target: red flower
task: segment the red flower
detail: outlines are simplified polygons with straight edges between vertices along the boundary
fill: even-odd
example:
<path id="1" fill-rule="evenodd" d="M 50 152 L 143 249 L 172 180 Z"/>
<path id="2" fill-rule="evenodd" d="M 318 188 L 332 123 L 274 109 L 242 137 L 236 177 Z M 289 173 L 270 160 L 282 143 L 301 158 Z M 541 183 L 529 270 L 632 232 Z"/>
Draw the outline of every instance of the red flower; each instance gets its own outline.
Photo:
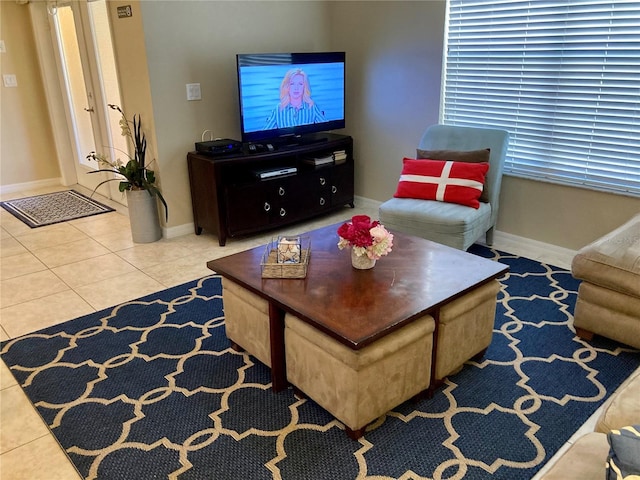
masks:
<path id="1" fill-rule="evenodd" d="M 379 221 L 372 221 L 367 215 L 357 215 L 352 217 L 351 222 L 347 222 L 340 226 L 337 231 L 339 238 L 338 247 L 340 250 L 351 247 L 353 253 L 357 256 L 361 256 L 365 255 L 372 259 L 376 260 L 387 254 L 391 251 L 393 244 L 393 234 L 387 231 Z"/>
<path id="2" fill-rule="evenodd" d="M 371 221 L 370 217 L 366 215 L 354 215 L 350 223 L 346 223 L 340 226 L 337 231 L 338 235 L 349 242 L 352 245 L 360 247 L 367 247 L 373 245 L 373 239 L 370 233 L 371 229 L 379 224 L 379 221 Z"/>

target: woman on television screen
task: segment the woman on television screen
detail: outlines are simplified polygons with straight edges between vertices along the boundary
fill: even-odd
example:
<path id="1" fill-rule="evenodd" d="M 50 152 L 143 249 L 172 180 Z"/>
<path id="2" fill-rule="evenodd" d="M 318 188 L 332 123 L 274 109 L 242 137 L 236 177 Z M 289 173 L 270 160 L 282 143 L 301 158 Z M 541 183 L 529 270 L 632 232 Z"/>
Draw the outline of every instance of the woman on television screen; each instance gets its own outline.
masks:
<path id="1" fill-rule="evenodd" d="M 272 112 L 267 121 L 264 130 L 268 130 L 286 127 L 325 122 L 324 114 L 318 107 L 311 97 L 311 91 L 307 75 L 301 68 L 295 68 L 288 71 L 285 75 L 281 83 L 280 90 L 280 102 Z"/>

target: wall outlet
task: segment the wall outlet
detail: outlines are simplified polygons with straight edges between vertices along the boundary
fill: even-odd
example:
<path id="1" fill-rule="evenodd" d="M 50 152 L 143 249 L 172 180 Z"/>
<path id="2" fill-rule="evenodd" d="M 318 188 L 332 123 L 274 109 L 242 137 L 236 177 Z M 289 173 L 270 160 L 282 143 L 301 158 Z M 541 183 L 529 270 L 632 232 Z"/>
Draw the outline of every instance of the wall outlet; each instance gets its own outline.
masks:
<path id="1" fill-rule="evenodd" d="M 187 98 L 188 101 L 199 100 L 201 100 L 201 91 L 200 84 L 198 83 L 193 83 L 191 84 L 186 84 Z"/>
<path id="2" fill-rule="evenodd" d="M 3 82 L 5 87 L 18 87 L 16 75 L 12 74 L 4 74 L 3 77 Z"/>
<path id="3" fill-rule="evenodd" d="M 118 18 L 125 18 L 132 17 L 132 9 L 131 5 L 126 5 L 124 6 L 118 6 L 117 8 L 117 12 Z"/>

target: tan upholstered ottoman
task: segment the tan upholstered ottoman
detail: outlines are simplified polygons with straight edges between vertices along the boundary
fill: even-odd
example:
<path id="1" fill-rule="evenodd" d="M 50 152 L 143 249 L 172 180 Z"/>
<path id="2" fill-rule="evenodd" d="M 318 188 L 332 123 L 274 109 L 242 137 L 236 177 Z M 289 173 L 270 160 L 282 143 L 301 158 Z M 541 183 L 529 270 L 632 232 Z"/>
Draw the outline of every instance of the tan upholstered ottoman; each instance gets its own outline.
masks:
<path id="1" fill-rule="evenodd" d="M 594 333 L 640 349 L 640 214 L 636 216 L 612 232 L 580 250 L 572 260 L 572 273 L 575 278 L 582 280 L 579 290 L 574 317 L 574 325 L 579 336 L 589 341 Z"/>
<path id="2" fill-rule="evenodd" d="M 269 307 L 267 301 L 227 278 L 222 278 L 226 336 L 238 347 L 245 350 L 271 368 L 270 330 L 269 323 Z"/>
<path id="3" fill-rule="evenodd" d="M 500 289 L 500 283 L 496 280 L 474 290 L 442 307 L 439 316 L 438 339 L 436 357 L 435 379 L 440 380 L 460 369 L 465 362 L 478 354 L 483 353 L 491 343 L 495 319 L 497 293 Z"/>
<path id="4" fill-rule="evenodd" d="M 433 318 L 427 314 L 396 331 L 359 350 L 354 350 L 331 338 L 295 316 L 287 314 L 285 318 L 285 342 L 287 378 L 295 386 L 346 425 L 348 434 L 353 438 L 359 437 L 369 423 L 405 401 L 410 399 L 428 388 L 430 384 L 430 377 L 434 324 Z"/>

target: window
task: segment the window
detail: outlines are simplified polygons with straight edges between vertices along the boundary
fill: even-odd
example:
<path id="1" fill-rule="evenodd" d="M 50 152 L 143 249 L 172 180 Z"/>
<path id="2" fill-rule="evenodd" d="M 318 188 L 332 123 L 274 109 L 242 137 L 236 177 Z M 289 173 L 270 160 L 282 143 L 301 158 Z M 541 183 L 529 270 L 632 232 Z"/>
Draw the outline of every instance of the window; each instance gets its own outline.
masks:
<path id="1" fill-rule="evenodd" d="M 448 0 L 447 48 L 444 73 L 442 123 L 453 125 L 483 125 L 507 129 L 511 134 L 505 174 L 640 196 L 640 2 L 624 0 L 532 0 L 528 1 L 486 0 Z"/>

